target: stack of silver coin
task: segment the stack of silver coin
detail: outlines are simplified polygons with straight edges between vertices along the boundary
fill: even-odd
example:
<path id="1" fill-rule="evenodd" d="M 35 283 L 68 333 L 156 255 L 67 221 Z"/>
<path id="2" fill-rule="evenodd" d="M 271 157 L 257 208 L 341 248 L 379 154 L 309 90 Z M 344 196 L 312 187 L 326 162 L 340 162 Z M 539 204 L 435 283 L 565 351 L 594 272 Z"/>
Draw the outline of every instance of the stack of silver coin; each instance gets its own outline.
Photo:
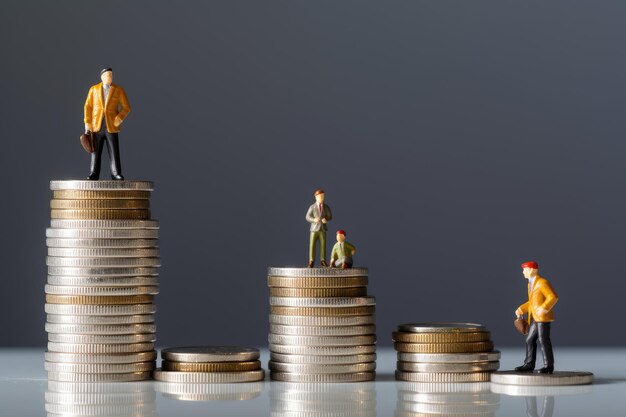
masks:
<path id="1" fill-rule="evenodd" d="M 337 269 L 332 268 L 268 268 L 271 307 L 269 343 L 270 355 L 269 369 L 271 379 L 289 382 L 361 382 L 375 379 L 376 358 L 375 311 L 375 298 L 367 295 L 368 273 L 366 268 Z"/>
<path id="2" fill-rule="evenodd" d="M 489 381 L 491 373 L 499 368 L 500 351 L 493 351 L 494 345 L 490 338 L 490 333 L 483 325 L 471 323 L 411 323 L 400 325 L 397 331 L 392 334 L 398 357 L 396 376 L 397 380 L 427 383 L 446 383 L 479 382 Z"/>
<path id="3" fill-rule="evenodd" d="M 147 181 L 51 181 L 50 187 L 54 194 L 51 204 L 51 227 L 46 230 L 48 278 L 45 289 L 47 321 L 45 327 L 48 334 L 48 350 L 45 354 L 45 366 L 50 380 L 73 382 L 106 382 L 149 380 L 155 367 L 156 354 L 154 347 L 156 337 L 154 296 L 158 293 L 158 268 L 160 264 L 158 244 L 158 221 L 150 219 L 149 200 L 153 184 Z"/>

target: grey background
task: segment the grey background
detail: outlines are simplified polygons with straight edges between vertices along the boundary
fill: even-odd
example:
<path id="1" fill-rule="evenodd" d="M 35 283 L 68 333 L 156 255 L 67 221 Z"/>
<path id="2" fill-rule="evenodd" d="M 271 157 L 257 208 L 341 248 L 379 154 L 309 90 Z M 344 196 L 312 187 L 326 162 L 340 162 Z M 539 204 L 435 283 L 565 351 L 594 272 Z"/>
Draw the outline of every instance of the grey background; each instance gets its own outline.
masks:
<path id="1" fill-rule="evenodd" d="M 390 345 L 390 332 L 402 321 L 479 321 L 490 327 L 497 345 L 521 345 L 524 341 L 512 330 L 513 310 L 525 299 L 526 289 L 519 263 L 534 258 L 559 293 L 553 337 L 555 347 L 577 345 L 623 345 L 625 332 L 615 331 L 624 294 L 624 139 L 623 109 L 626 62 L 624 52 L 626 3 L 614 1 L 237 1 L 29 2 L 4 0 L 0 17 L 1 245 L 0 346 L 44 345 L 45 228 L 49 221 L 49 180 L 86 177 L 89 157 L 78 144 L 85 95 L 104 65 L 114 67 L 115 79 L 127 92 L 133 109 L 119 136 L 125 177 L 154 180 L 153 213 L 161 222 L 162 268 L 157 332 L 160 345 L 209 344 L 265 345 L 268 311 L 266 267 L 306 264 L 309 226 L 303 218 L 315 188 L 323 187 L 335 216 L 330 229 L 344 228 L 358 249 L 356 263 L 370 267 L 370 293 L 376 296 L 379 343 Z"/>

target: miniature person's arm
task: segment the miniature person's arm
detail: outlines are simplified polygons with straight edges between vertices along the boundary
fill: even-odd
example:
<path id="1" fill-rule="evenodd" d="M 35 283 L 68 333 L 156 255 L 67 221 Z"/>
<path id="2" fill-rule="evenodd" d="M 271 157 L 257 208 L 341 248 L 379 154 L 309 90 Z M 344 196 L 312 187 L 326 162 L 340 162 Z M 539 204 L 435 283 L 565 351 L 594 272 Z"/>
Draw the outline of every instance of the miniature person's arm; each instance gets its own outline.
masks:
<path id="1" fill-rule="evenodd" d="M 551 310 L 558 300 L 558 296 L 554 291 L 548 281 L 543 281 L 543 285 L 539 288 L 544 297 L 544 301 L 538 309 L 538 313 L 543 313 L 544 314 Z"/>
<path id="2" fill-rule="evenodd" d="M 90 88 L 84 106 L 84 117 L 85 131 L 91 131 L 92 129 L 91 123 L 92 119 L 93 103 L 93 88 Z"/>
<path id="3" fill-rule="evenodd" d="M 347 244 L 346 253 L 348 256 L 352 256 L 355 254 L 356 250 L 355 246 L 351 244 L 346 242 Z"/>
<path id="4" fill-rule="evenodd" d="M 332 220 L 332 213 L 330 207 L 326 205 L 323 206 L 326 208 L 326 214 L 322 219 L 323 223 L 327 223 L 328 221 Z"/>
<path id="5" fill-rule="evenodd" d="M 314 214 L 314 206 L 310 206 L 305 216 L 305 219 L 310 223 L 315 223 L 319 222 L 319 220 Z"/>
<path id="6" fill-rule="evenodd" d="M 114 120 L 114 124 L 116 127 L 120 125 L 126 117 L 127 117 L 131 110 L 129 102 L 125 92 L 122 87 L 116 87 L 119 88 L 119 97 L 121 109 L 116 116 Z"/>
<path id="7" fill-rule="evenodd" d="M 527 302 L 519 306 L 515 313 L 518 316 L 528 313 L 529 307 L 529 302 Z"/>
<path id="8" fill-rule="evenodd" d="M 335 261 L 339 258 L 338 253 L 339 245 L 337 244 L 336 243 L 333 247 L 331 255 L 331 265 L 333 265 L 334 261 Z"/>

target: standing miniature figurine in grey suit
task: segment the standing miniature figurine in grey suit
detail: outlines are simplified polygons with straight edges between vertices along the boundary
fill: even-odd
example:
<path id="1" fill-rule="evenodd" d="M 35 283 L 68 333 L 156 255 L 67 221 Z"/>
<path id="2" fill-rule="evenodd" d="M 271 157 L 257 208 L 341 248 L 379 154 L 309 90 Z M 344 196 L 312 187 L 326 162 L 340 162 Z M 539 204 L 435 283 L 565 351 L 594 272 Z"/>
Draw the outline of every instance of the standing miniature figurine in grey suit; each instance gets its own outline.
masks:
<path id="1" fill-rule="evenodd" d="M 316 202 L 309 207 L 305 217 L 308 222 L 311 223 L 310 232 L 309 260 L 308 267 L 313 268 L 316 255 L 316 245 L 319 240 L 320 243 L 320 255 L 321 265 L 324 267 L 328 266 L 326 262 L 326 240 L 327 222 L 332 220 L 332 214 L 329 206 L 324 203 L 324 191 L 319 189 L 314 192 Z"/>

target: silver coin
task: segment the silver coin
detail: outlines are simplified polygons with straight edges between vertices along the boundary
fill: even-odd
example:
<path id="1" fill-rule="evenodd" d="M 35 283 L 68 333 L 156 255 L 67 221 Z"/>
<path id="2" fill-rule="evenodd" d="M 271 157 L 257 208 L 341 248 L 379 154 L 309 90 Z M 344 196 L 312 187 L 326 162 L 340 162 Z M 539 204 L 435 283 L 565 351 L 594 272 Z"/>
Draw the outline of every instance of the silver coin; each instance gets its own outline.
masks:
<path id="1" fill-rule="evenodd" d="M 156 333 L 156 325 L 153 323 L 133 324 L 111 325 L 74 324 L 52 323 L 45 323 L 45 329 L 47 333 L 63 333 L 77 335 L 126 335 L 150 333 Z"/>
<path id="2" fill-rule="evenodd" d="M 152 181 L 136 180 L 124 180 L 120 181 L 116 180 L 99 180 L 95 181 L 89 180 L 52 180 L 50 183 L 50 190 L 133 190 L 153 191 L 154 185 Z"/>
<path id="3" fill-rule="evenodd" d="M 89 374 L 65 372 L 48 372 L 48 380 L 71 382 L 124 382 L 148 380 L 151 379 L 152 373 L 148 371 L 146 372 L 124 373 L 100 374 Z"/>
<path id="4" fill-rule="evenodd" d="M 133 353 L 145 352 L 154 350 L 154 342 L 140 343 L 108 344 L 78 343 L 66 343 L 48 342 L 48 351 L 62 353 L 99 354 Z"/>
<path id="5" fill-rule="evenodd" d="M 410 323 L 406 324 L 402 324 L 398 326 L 398 330 L 402 332 L 419 333 L 425 332 L 430 333 L 437 332 L 435 333 L 446 332 L 444 333 L 453 332 L 483 332 L 487 330 L 486 327 L 480 324 L 472 323 Z"/>
<path id="6" fill-rule="evenodd" d="M 411 402 L 435 404 L 462 404 L 485 405 L 491 404 L 495 405 L 500 403 L 500 395 L 489 392 L 452 393 L 443 393 L 417 392 L 398 390 L 397 397 L 399 402 Z"/>
<path id="7" fill-rule="evenodd" d="M 269 349 L 271 352 L 283 354 L 303 355 L 336 356 L 348 355 L 371 354 L 376 352 L 376 345 L 372 344 L 368 345 L 354 346 L 299 346 L 275 344 L 269 343 Z"/>
<path id="8" fill-rule="evenodd" d="M 44 309 L 47 314 L 64 315 L 108 316 L 118 316 L 137 315 L 152 314 L 156 313 L 156 305 L 152 304 L 118 305 L 81 305 L 59 304 L 52 304 L 46 303 Z"/>
<path id="9" fill-rule="evenodd" d="M 491 392 L 490 388 L 491 386 L 490 382 L 457 383 L 440 383 L 420 382 L 400 381 L 396 381 L 396 386 L 397 390 L 406 393 L 424 393 L 439 394 L 478 393 L 482 394 Z"/>
<path id="10" fill-rule="evenodd" d="M 122 354 L 79 354 L 71 353 L 45 352 L 44 356 L 46 361 L 60 363 L 76 363 L 109 364 L 130 363 L 147 362 L 156 360 L 157 356 L 156 351 L 149 351 L 151 352 L 146 352 Z"/>
<path id="11" fill-rule="evenodd" d="M 475 415 L 480 416 L 486 413 L 491 414 L 495 413 L 499 408 L 499 404 L 434 404 L 426 403 L 398 402 L 398 410 L 414 413 L 424 413 L 430 415 Z"/>
<path id="12" fill-rule="evenodd" d="M 82 277 L 78 276 L 72 277 L 49 275 L 48 278 L 48 284 L 58 286 L 81 287 L 135 287 L 152 286 L 154 287 L 158 285 L 158 280 L 157 276 L 141 277 Z"/>
<path id="13" fill-rule="evenodd" d="M 271 267 L 268 270 L 268 276 L 297 277 L 338 277 L 361 276 L 368 276 L 368 268 L 350 268 L 346 269 L 336 268 L 293 268 Z"/>
<path id="14" fill-rule="evenodd" d="M 282 401 L 297 402 L 322 403 L 326 402 L 339 403 L 343 402 L 354 403 L 371 403 L 376 401 L 376 390 L 372 383 L 364 382 L 355 382 L 351 384 L 318 384 L 312 385 L 305 382 L 301 383 L 293 382 L 286 383 L 274 382 L 270 384 L 269 398 L 271 402 L 278 400 Z"/>
<path id="15" fill-rule="evenodd" d="M 87 296 L 126 296 L 147 294 L 150 295 L 156 295 L 159 293 L 158 286 L 145 286 L 123 287 L 109 287 L 99 286 L 95 287 L 79 286 L 59 286 L 47 284 L 45 287 L 45 294 L 64 295 Z"/>
<path id="16" fill-rule="evenodd" d="M 158 276 L 158 268 L 154 267 L 132 267 L 128 268 L 108 267 L 56 267 L 48 266 L 48 275 L 70 277 L 76 276 L 85 277 L 133 277 L 154 276 Z"/>
<path id="17" fill-rule="evenodd" d="M 132 384 L 121 384 L 113 382 L 106 382 L 86 383 L 72 382 L 54 381 L 48 380 L 47 385 L 48 391 L 59 393 L 94 395 L 109 395 L 134 393 L 145 394 L 154 394 L 154 385 L 153 381 L 139 382 Z"/>
<path id="18" fill-rule="evenodd" d="M 51 372 L 90 373 L 124 373 L 145 372 L 155 370 L 155 361 L 132 363 L 111 364 L 105 363 L 63 363 L 51 362 L 45 361 L 44 366 L 45 370 Z"/>
<path id="19" fill-rule="evenodd" d="M 521 396 L 525 397 L 548 396 L 562 396 L 567 395 L 576 396 L 593 393 L 593 384 L 577 385 L 545 386 L 513 385 L 504 385 L 502 384 L 494 383 L 490 385 L 492 391 L 497 394 L 503 394 L 509 396 Z"/>
<path id="20" fill-rule="evenodd" d="M 101 416 L 114 417 L 118 416 L 131 417 L 138 417 L 155 415 L 156 411 L 156 403 L 131 404 L 116 404 L 112 403 L 108 404 L 85 405 L 79 404 L 63 404 L 45 403 L 45 409 L 47 412 L 47 417 L 70 416 Z"/>
<path id="21" fill-rule="evenodd" d="M 376 371 L 376 363 L 374 362 L 350 364 L 306 364 L 284 363 L 269 361 L 268 366 L 271 371 L 291 373 L 310 374 L 330 374 L 345 373 L 368 372 Z"/>
<path id="22" fill-rule="evenodd" d="M 222 401 L 244 401 L 251 400 L 260 396 L 261 392 L 254 392 L 246 394 L 225 394 L 221 395 L 207 394 L 172 394 L 163 392 L 163 397 L 179 401 L 201 402 Z M 256 384 L 254 382 L 251 383 L 239 384 L 242 385 Z M 232 385 L 230 384 L 212 384 L 215 385 Z M 189 384 L 192 385 L 206 385 L 204 384 Z"/>
<path id="23" fill-rule="evenodd" d="M 283 335 L 269 334 L 268 339 L 269 343 L 283 345 L 310 346 L 354 346 L 367 345 L 376 343 L 376 335 L 348 336 L 295 336 Z"/>
<path id="24" fill-rule="evenodd" d="M 163 371 L 159 369 L 154 372 L 154 379 L 160 381 L 178 383 L 231 383 L 254 382 L 263 380 L 265 376 L 264 370 L 260 370 L 241 372 L 214 372 L 210 373 L 198 372 L 177 372 Z"/>
<path id="25" fill-rule="evenodd" d="M 375 380 L 376 372 L 371 372 L 328 374 L 306 374 L 294 373 L 272 372 L 270 374 L 270 379 L 277 381 L 292 382 L 320 383 L 323 382 L 327 383 L 330 382 L 356 382 L 371 381 Z"/>
<path id="26" fill-rule="evenodd" d="M 155 390 L 161 393 L 175 395 L 184 395 L 191 396 L 196 395 L 203 398 L 209 397 L 210 400 L 249 398 L 251 394 L 255 396 L 261 394 L 263 387 L 263 382 L 252 382 L 244 384 L 233 383 L 227 384 L 193 384 L 165 382 L 159 382 L 154 385 Z"/>
<path id="27" fill-rule="evenodd" d="M 498 361 L 501 355 L 500 351 L 491 351 L 493 352 L 475 353 L 414 353 L 398 352 L 397 355 L 399 361 L 408 362 L 442 363 L 462 363 L 489 362 Z"/>
<path id="28" fill-rule="evenodd" d="M 310 298 L 290 297 L 270 297 L 270 305 L 275 306 L 300 307 L 345 307 L 368 306 L 376 305 L 375 297 L 371 296 L 367 296 L 365 297 L 314 297 Z"/>
<path id="29" fill-rule="evenodd" d="M 156 392 L 138 392 L 116 393 L 101 393 L 63 392 L 45 391 L 45 399 L 46 403 L 65 405 L 94 405 L 117 404 L 135 404 L 139 405 L 143 403 L 152 403 L 156 401 Z"/>
<path id="30" fill-rule="evenodd" d="M 131 324 L 154 323 L 155 319 L 155 315 L 153 314 L 118 316 L 88 316 L 66 315 L 47 314 L 47 323 L 69 324 L 78 325 L 118 325 Z"/>
<path id="31" fill-rule="evenodd" d="M 270 333 L 281 335 L 310 336 L 342 336 L 365 335 L 374 334 L 376 333 L 376 329 L 374 325 L 359 326 L 289 326 L 270 324 Z"/>
<path id="32" fill-rule="evenodd" d="M 101 219 L 51 219 L 50 223 L 51 228 L 66 229 L 155 229 L 155 230 L 159 229 L 159 220 L 142 220 L 120 219 L 103 220 Z"/>
<path id="33" fill-rule="evenodd" d="M 415 372 L 405 372 L 396 370 L 395 374 L 397 380 L 406 381 L 419 382 L 438 383 L 442 382 L 447 383 L 485 382 L 489 381 L 491 373 L 487 372 L 459 373 L 437 373 Z"/>
<path id="34" fill-rule="evenodd" d="M 301 413 L 305 416 L 314 415 L 335 416 L 354 415 L 361 416 L 361 413 L 375 413 L 376 405 L 376 401 L 351 401 L 347 399 L 336 401 L 329 400 L 323 401 L 294 401 L 284 400 L 280 398 L 271 398 L 271 411 L 276 413 Z"/>
<path id="35" fill-rule="evenodd" d="M 113 335 L 100 335 L 78 334 L 70 334 L 48 333 L 48 342 L 83 344 L 129 344 L 151 342 L 156 342 L 156 333 Z"/>
<path id="36" fill-rule="evenodd" d="M 63 239 L 157 239 L 159 233 L 158 229 L 87 229 L 74 228 L 70 229 L 58 228 L 48 228 L 46 231 L 46 238 Z"/>
<path id="37" fill-rule="evenodd" d="M 492 374 L 491 382 L 499 384 L 534 386 L 551 386 L 580 385 L 591 384 L 593 380 L 593 373 L 582 371 L 556 371 L 551 374 L 527 373 L 521 373 L 513 371 L 500 371 Z"/>
<path id="38" fill-rule="evenodd" d="M 46 246 L 49 248 L 117 248 L 121 249 L 140 248 L 158 248 L 158 239 L 82 239 L 60 238 L 46 238 Z"/>
<path id="39" fill-rule="evenodd" d="M 121 268 L 138 267 L 156 267 L 161 266 L 160 258 L 156 257 L 152 258 L 74 258 L 52 257 L 48 256 L 46 259 L 46 265 L 53 267 L 86 267 L 90 268 L 105 267 L 117 267 Z"/>
<path id="40" fill-rule="evenodd" d="M 397 361 L 397 369 L 401 371 L 410 372 L 442 373 L 473 372 L 484 372 L 499 370 L 500 363 L 498 361 L 490 362 L 458 363 L 442 364 L 444 363 L 425 363 L 407 362 Z"/>
<path id="41" fill-rule="evenodd" d="M 274 362 L 286 363 L 309 364 L 324 364 L 328 365 L 339 364 L 352 364 L 368 362 L 375 362 L 377 357 L 375 353 L 370 354 L 354 355 L 328 356 L 300 355 L 295 355 L 283 354 L 271 352 L 270 355 L 270 360 Z"/>
<path id="42" fill-rule="evenodd" d="M 155 248 L 60 248 L 48 247 L 48 256 L 53 257 L 84 258 L 128 258 L 151 257 L 159 257 L 159 250 Z"/>
<path id="43" fill-rule="evenodd" d="M 373 325 L 375 322 L 375 315 L 355 316 L 339 316 L 335 317 L 331 316 L 294 316 L 269 314 L 269 322 L 272 324 L 294 326 L 345 326 L 368 325 Z"/>
<path id="44" fill-rule="evenodd" d="M 161 356 L 163 360 L 175 362 L 197 363 L 208 362 L 236 362 L 255 361 L 259 359 L 261 353 L 258 349 L 250 347 L 230 346 L 196 346 L 194 347 L 174 347 L 161 350 Z"/>

